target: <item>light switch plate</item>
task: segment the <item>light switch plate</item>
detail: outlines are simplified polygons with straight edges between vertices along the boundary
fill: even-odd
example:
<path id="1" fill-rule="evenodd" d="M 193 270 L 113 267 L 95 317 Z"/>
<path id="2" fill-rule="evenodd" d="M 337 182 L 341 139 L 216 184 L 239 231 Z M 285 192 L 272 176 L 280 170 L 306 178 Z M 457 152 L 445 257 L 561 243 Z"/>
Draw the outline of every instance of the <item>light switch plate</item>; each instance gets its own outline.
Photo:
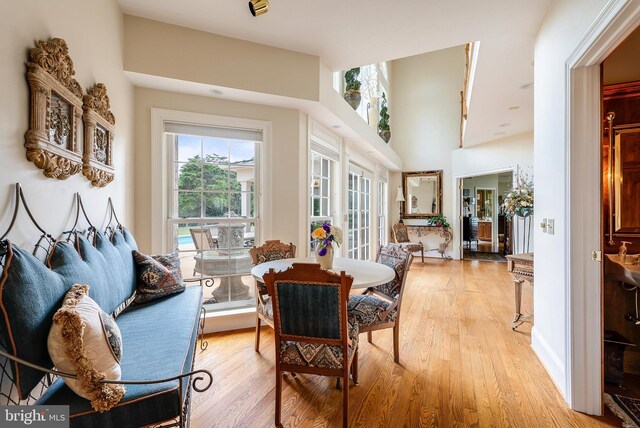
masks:
<path id="1" fill-rule="evenodd" d="M 554 233 L 554 219 L 548 219 L 547 222 L 547 233 L 551 235 L 555 234 Z"/>

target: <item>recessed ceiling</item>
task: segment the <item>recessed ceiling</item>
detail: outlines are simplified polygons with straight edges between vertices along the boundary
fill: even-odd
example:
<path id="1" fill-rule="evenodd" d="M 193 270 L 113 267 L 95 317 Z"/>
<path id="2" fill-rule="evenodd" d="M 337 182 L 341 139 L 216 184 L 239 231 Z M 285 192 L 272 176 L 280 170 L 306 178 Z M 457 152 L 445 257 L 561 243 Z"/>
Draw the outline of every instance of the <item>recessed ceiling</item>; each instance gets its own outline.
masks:
<path id="1" fill-rule="evenodd" d="M 252 16 L 245 1 L 233 0 L 118 0 L 124 13 L 319 56 L 331 70 L 342 70 L 355 66 L 396 59 L 463 44 L 472 41 L 481 42 L 466 131 L 465 146 L 493 140 L 498 125 L 509 122 L 508 135 L 529 131 L 533 128 L 533 89 L 520 89 L 533 81 L 533 49 L 535 37 L 550 0 L 521 1 L 505 0 L 484 0 L 480 2 L 457 0 L 410 0 L 396 1 L 370 0 L 366 2 L 351 0 L 324 0 L 316 4 L 298 0 L 271 0 L 268 13 L 257 17 Z M 516 110 L 509 110 L 514 105 L 521 106 Z"/>

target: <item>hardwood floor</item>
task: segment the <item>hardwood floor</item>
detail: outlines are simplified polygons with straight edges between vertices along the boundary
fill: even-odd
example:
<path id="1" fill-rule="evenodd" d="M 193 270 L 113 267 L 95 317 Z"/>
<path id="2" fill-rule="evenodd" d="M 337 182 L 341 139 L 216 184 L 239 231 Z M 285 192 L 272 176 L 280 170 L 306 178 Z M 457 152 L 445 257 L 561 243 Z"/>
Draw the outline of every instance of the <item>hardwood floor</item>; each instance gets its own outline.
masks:
<path id="1" fill-rule="evenodd" d="M 514 333 L 509 326 L 514 312 L 512 283 L 504 263 L 469 261 L 446 261 L 428 258 L 423 264 L 415 260 L 408 275 L 402 310 L 400 344 L 401 366 L 393 363 L 392 330 L 372 333 L 374 344 L 368 344 L 365 334 L 360 336 L 359 385 L 350 388 L 350 427 L 451 427 L 455 426 L 572 427 L 621 426 L 620 421 L 610 414 L 601 419 L 570 411 L 530 347 L 530 325 L 526 324 Z M 253 351 L 253 330 L 207 335 L 208 349 L 197 354 L 196 367 L 210 369 L 214 375 L 214 384 L 207 392 L 193 395 L 192 427 L 270 427 L 274 425 L 275 378 L 273 330 L 263 327 L 261 353 Z M 298 375 L 295 379 L 288 375 L 283 381 L 283 426 L 336 427 L 341 425 L 341 391 L 335 390 L 335 380 L 318 376 Z M 531 287 L 524 287 L 523 310 L 530 311 Z"/>

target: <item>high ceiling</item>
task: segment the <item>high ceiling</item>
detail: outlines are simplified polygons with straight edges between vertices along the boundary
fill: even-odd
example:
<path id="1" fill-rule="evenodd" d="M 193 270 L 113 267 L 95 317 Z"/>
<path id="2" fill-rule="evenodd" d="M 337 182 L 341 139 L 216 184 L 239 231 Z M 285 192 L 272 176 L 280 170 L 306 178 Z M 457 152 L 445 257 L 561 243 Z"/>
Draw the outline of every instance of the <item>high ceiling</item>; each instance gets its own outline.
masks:
<path id="1" fill-rule="evenodd" d="M 406 0 L 386 1 L 324 0 L 315 5 L 307 0 L 272 0 L 267 14 L 255 18 L 249 12 L 246 1 L 232 0 L 117 0 L 125 13 L 241 39 L 319 56 L 328 67 L 334 70 L 342 70 L 355 66 L 407 57 L 475 41 L 481 41 L 469 113 L 465 142 L 468 146 L 532 130 L 533 126 L 533 89 L 522 87 L 533 82 L 533 49 L 535 36 L 551 0 Z"/>

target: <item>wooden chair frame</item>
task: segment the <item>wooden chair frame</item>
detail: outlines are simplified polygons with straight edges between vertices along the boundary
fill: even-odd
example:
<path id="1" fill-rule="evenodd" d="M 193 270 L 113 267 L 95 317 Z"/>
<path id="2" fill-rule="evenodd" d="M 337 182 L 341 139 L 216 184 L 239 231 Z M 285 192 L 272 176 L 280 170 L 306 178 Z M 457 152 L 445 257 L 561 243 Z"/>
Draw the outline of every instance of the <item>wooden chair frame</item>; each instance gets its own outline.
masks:
<path id="1" fill-rule="evenodd" d="M 381 292 L 374 287 L 367 288 L 362 294 L 365 295 L 371 295 L 387 301 L 391 301 L 391 306 L 379 314 L 383 322 L 369 326 L 361 325 L 359 329 L 360 333 L 367 333 L 368 342 L 372 344 L 372 331 L 380 330 L 392 328 L 393 330 L 394 362 L 399 365 L 399 341 L 400 311 L 407 275 L 410 268 L 413 257 L 412 253 L 405 250 L 399 246 L 395 246 L 400 251 L 407 253 L 404 269 L 404 275 L 400 282 L 400 287 L 397 295 L 392 299 L 386 294 Z M 385 251 L 386 247 L 380 247 L 376 259 L 378 261 L 380 257 Z M 398 310 L 395 319 L 388 319 L 393 310 Z M 394 247 L 393 243 L 390 247 Z"/>
<path id="2" fill-rule="evenodd" d="M 408 238 L 408 233 L 407 226 L 403 223 L 397 223 L 392 226 L 392 232 L 394 243 L 400 244 L 404 244 L 408 243 L 417 247 L 418 246 L 420 247 L 421 255 L 421 260 L 424 264 L 424 244 L 421 242 L 413 242 L 407 239 L 406 241 L 402 240 L 398 240 L 397 233 L 399 229 L 405 229 Z"/>
<path id="3" fill-rule="evenodd" d="M 296 252 L 296 246 L 292 243 L 287 244 L 283 243 L 279 240 L 267 240 L 262 246 L 258 247 L 253 246 L 249 251 L 254 265 L 260 265 L 259 256 L 263 254 L 267 254 L 275 252 L 284 252 L 289 251 L 291 258 L 295 258 Z M 272 328 L 274 328 L 273 320 L 256 310 L 256 323 L 255 346 L 255 351 L 259 353 L 261 321 Z M 268 290 L 261 284 L 256 282 L 256 302 L 257 308 L 261 306 L 266 308 L 267 302 L 266 298 L 268 295 Z"/>
<path id="4" fill-rule="evenodd" d="M 352 373 L 354 384 L 358 382 L 358 343 L 355 344 L 355 349 L 350 361 L 348 350 L 351 341 L 348 335 L 347 303 L 350 289 L 353 282 L 353 277 L 346 275 L 343 270 L 339 275 L 320 269 L 320 264 L 306 263 L 294 263 L 290 269 L 276 273 L 272 268 L 263 277 L 273 303 L 275 340 L 276 370 L 276 394 L 275 423 L 278 427 L 282 426 L 281 422 L 282 394 L 282 372 L 318 374 L 325 376 L 338 377 L 343 380 L 343 427 L 348 427 L 349 389 L 349 374 Z M 279 284 L 292 282 L 320 286 L 339 286 L 340 339 L 335 339 L 282 334 L 280 318 L 280 307 L 277 290 Z M 341 369 L 333 369 L 282 363 L 280 353 L 282 341 L 291 341 L 322 344 L 342 347 L 344 359 Z"/>

